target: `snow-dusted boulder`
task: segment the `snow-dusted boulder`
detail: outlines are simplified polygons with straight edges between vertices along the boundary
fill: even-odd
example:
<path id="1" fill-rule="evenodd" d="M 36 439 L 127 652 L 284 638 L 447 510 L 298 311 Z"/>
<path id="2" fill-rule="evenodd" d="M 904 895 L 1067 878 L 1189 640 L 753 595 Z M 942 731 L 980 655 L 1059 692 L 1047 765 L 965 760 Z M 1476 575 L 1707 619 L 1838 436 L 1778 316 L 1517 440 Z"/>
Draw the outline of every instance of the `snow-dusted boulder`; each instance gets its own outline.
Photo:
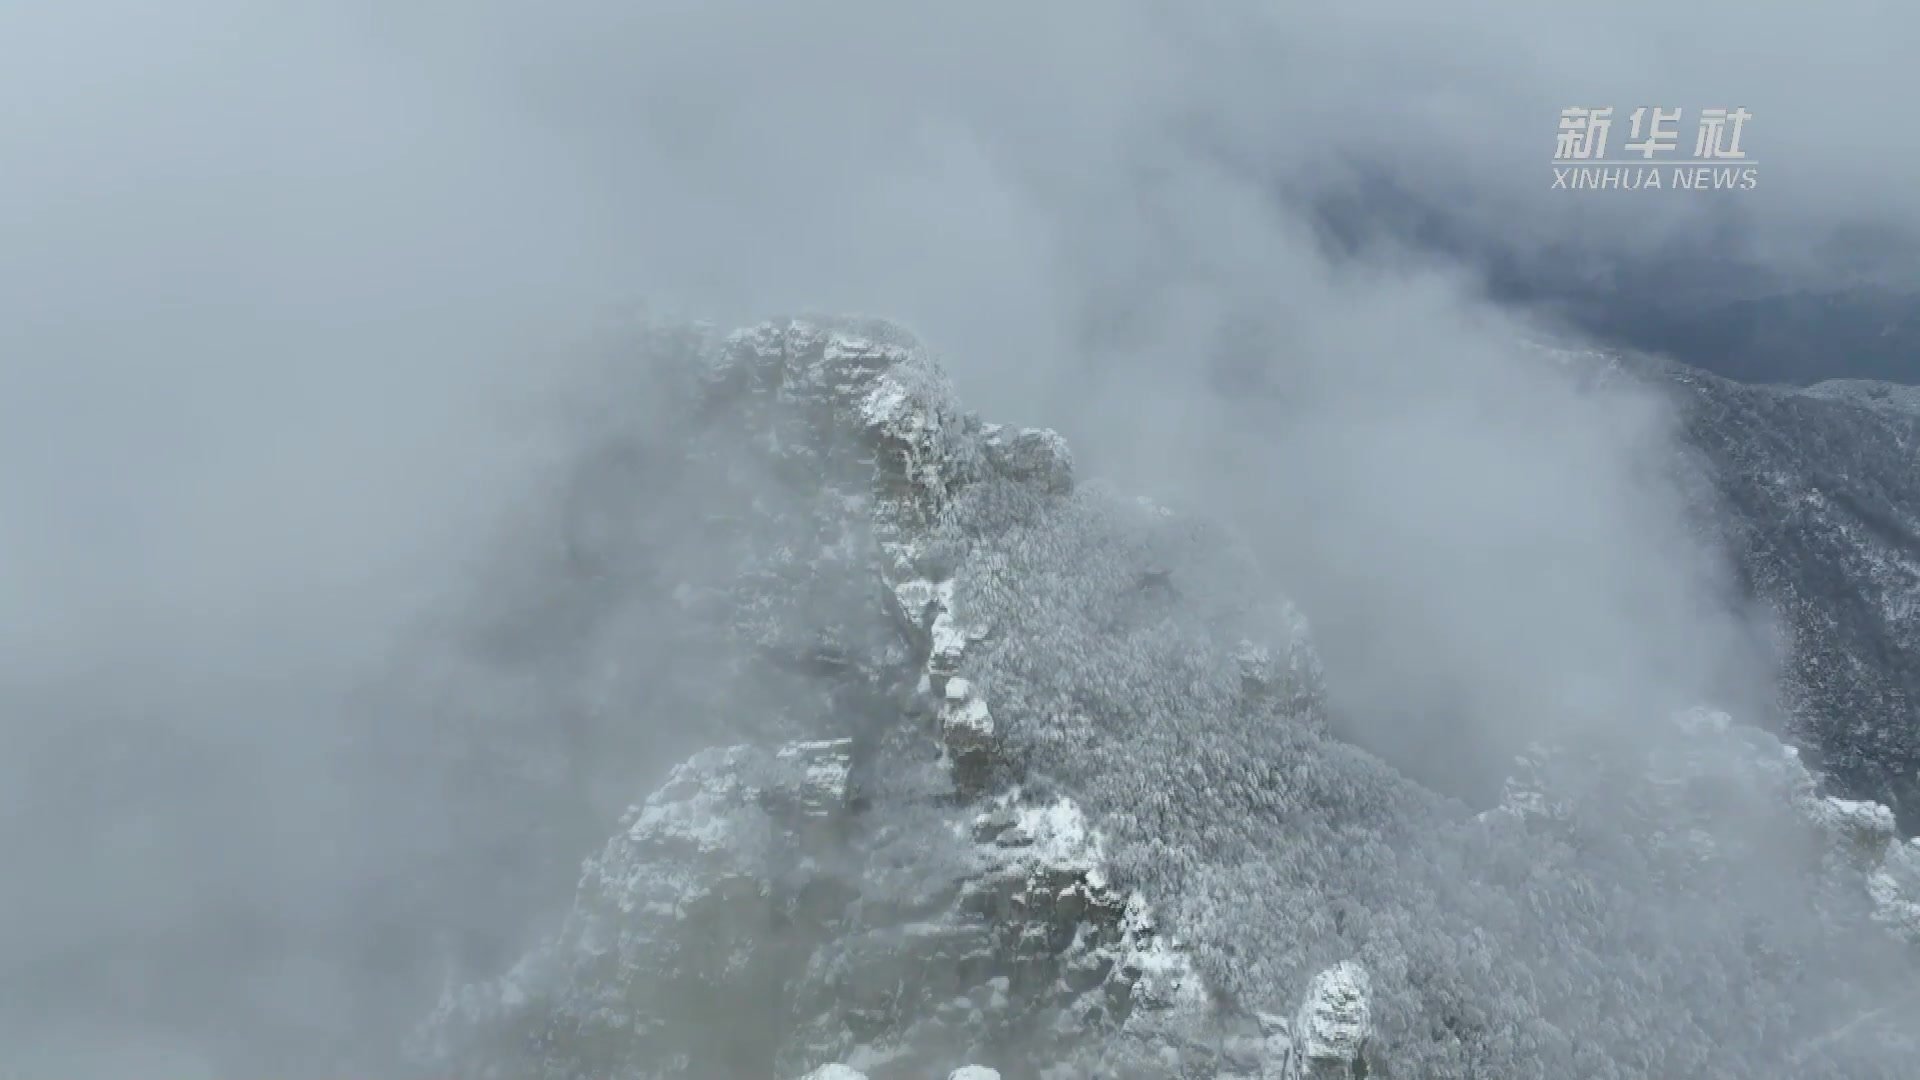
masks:
<path id="1" fill-rule="evenodd" d="M 990 709 L 968 680 L 954 676 L 945 686 L 940 714 L 941 732 L 945 750 L 955 774 L 956 781 L 963 790 L 980 790 L 984 785 L 993 761 L 995 726 Z"/>
<path id="2" fill-rule="evenodd" d="M 774 798 L 786 797 L 807 817 L 830 818 L 848 809 L 850 790 L 852 739 L 796 741 L 781 747 L 775 753 L 775 764 L 786 782 L 775 789 Z"/>
<path id="3" fill-rule="evenodd" d="M 987 461 L 999 472 L 1011 478 L 1035 483 L 1050 493 L 1063 494 L 1071 491 L 1074 483 L 1072 454 L 1065 439 L 1052 430 L 1028 428 L 1010 432 L 991 424 L 986 430 L 982 445 Z"/>
<path id="4" fill-rule="evenodd" d="M 1347 961 L 1315 975 L 1293 1024 L 1294 1051 L 1302 1080 L 1358 1080 L 1367 1075 L 1365 1056 L 1373 1031 L 1370 997 L 1371 983 L 1365 968 Z"/>
<path id="5" fill-rule="evenodd" d="M 1808 803 L 1808 816 L 1819 825 L 1833 834 L 1851 855 L 1866 866 L 1875 866 L 1883 859 L 1896 835 L 1895 816 L 1889 808 L 1876 802 L 1851 800 L 1828 796 Z"/>

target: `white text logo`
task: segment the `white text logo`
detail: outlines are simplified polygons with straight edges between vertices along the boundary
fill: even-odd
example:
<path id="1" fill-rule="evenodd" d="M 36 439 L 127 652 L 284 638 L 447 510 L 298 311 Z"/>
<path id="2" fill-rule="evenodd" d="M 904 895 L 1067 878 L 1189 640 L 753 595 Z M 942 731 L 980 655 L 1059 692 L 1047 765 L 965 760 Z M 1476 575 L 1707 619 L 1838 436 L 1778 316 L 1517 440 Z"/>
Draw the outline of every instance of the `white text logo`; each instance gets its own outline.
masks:
<path id="1" fill-rule="evenodd" d="M 1758 162 L 1748 156 L 1740 143 L 1752 113 L 1742 107 L 1700 109 L 1694 124 L 1691 158 L 1679 158 L 1685 109 L 1654 106 L 1638 106 L 1625 115 L 1627 134 L 1618 157 L 1608 156 L 1616 110 L 1612 107 L 1575 106 L 1561 110 L 1553 157 L 1553 188 L 1573 190 L 1751 190 L 1757 186 Z"/>

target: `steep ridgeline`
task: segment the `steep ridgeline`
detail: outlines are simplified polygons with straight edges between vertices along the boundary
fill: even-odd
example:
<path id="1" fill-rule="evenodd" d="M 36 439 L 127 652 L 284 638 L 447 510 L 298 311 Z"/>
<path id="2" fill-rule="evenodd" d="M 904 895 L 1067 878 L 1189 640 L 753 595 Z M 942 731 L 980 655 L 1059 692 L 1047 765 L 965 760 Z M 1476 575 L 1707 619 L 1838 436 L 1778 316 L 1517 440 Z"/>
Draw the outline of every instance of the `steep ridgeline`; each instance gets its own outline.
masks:
<path id="1" fill-rule="evenodd" d="M 565 926 L 503 975 L 451 989 L 416 1038 L 422 1063 L 442 1074 L 505 1078 L 1049 1078 L 1888 1077 L 1913 1075 L 1920 849 L 1899 840 L 1883 807 L 1830 800 L 1780 742 L 1706 711 L 1651 725 L 1648 739 L 1545 748 L 1523 760 L 1501 808 L 1475 816 L 1326 733 L 1318 667 L 1301 619 L 1231 538 L 1154 506 L 1076 483 L 1068 449 L 1054 433 L 986 425 L 959 408 L 930 357 L 888 324 L 818 319 L 659 336 L 638 359 L 685 399 L 671 436 L 688 474 L 717 478 L 701 514 L 643 501 L 616 535 L 647 535 L 654 577 L 663 551 L 687 550 L 693 570 L 660 586 L 706 649 L 720 652 L 731 683 L 681 720 L 687 737 L 709 736 L 587 862 Z M 618 544 L 599 557 L 617 574 Z"/>

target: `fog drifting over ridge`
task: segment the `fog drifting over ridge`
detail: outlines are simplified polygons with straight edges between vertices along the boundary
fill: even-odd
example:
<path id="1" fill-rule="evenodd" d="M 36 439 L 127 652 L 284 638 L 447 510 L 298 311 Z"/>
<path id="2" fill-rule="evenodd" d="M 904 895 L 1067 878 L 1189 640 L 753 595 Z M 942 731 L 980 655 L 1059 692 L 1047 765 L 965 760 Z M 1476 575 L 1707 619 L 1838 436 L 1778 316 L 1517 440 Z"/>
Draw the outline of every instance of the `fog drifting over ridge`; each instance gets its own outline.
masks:
<path id="1" fill-rule="evenodd" d="M 967 404 L 991 419 L 1059 427 L 1094 474 L 1235 522 L 1271 553 L 1320 627 L 1335 681 L 1374 743 L 1458 741 L 1466 717 L 1496 745 L 1565 713 L 1644 719 L 1686 698 L 1763 685 L 1770 660 L 1751 619 L 1730 609 L 1656 467 L 1670 445 L 1659 408 L 1630 394 L 1577 394 L 1513 343 L 1519 324 L 1481 299 L 1471 278 L 1411 257 L 1343 265 L 1318 247 L 1299 204 L 1358 160 L 1451 194 L 1489 230 L 1607 250 L 1717 218 L 1786 267 L 1829 229 L 1863 221 L 1919 226 L 1913 141 L 1889 137 L 1888 111 L 1915 82 L 1899 50 L 1920 17 L 1894 3 L 1758 12 L 1746 6 L 1617 4 L 1573 18 L 1510 2 L 1465 18 L 1419 5 L 1316 15 L 1283 6 L 1132 3 L 924 8 L 855 1 L 812 10 L 738 3 L 490 3 L 407 7 L 338 4 L 290 15 L 234 3 L 15 5 L 0 16 L 0 486 L 0 681 L 13 913 L 0 937 L 12 1030 L 53 1013 L 82 1032 L 121 1031 L 166 986 L 183 1014 L 283 965 L 275 946 L 201 941 L 194 972 L 100 943 L 170 941 L 218 901 L 262 918 L 330 904 L 406 844 L 372 829 L 382 797 L 326 770 L 341 701 L 459 578 L 484 536 L 538 483 L 551 448 L 526 432 L 526 405 L 574 378 L 561 343 L 606 310 L 638 300 L 727 320 L 790 310 L 851 310 L 900 319 L 942 354 Z M 1564 105 L 1747 105 L 1762 188 L 1730 198 L 1581 198 L 1547 190 L 1554 121 Z M 134 747 L 98 820 L 75 812 L 102 795 L 78 764 L 123 737 Z M 351 998 L 358 969 L 324 955 L 313 962 Z M 139 747 L 184 746 L 187 782 Z M 323 1001 L 314 1024 L 348 1023 Z M 1475 749 L 1461 769 L 1498 768 Z"/>

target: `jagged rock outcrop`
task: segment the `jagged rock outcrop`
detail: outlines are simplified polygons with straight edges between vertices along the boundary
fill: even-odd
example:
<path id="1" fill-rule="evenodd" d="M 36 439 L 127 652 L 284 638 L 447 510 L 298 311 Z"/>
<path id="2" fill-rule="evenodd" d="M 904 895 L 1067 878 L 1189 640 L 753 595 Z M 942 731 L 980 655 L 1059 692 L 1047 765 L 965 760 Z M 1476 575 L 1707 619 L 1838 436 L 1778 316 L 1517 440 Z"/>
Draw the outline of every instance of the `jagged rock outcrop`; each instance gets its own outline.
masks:
<path id="1" fill-rule="evenodd" d="M 990 709 L 965 678 L 953 676 L 946 679 L 940 709 L 941 737 L 955 774 L 956 783 L 964 790 L 977 791 L 986 785 L 993 761 L 995 727 Z"/>
<path id="2" fill-rule="evenodd" d="M 1368 1075 L 1366 1055 L 1373 1028 L 1369 1003 L 1370 983 L 1366 971 L 1354 963 L 1342 963 L 1315 976 L 1293 1026 L 1295 1052 L 1302 1080 L 1360 1080 Z"/>
<path id="3" fill-rule="evenodd" d="M 794 322 L 733 333 L 703 349 L 697 382 L 708 402 L 739 409 L 779 467 L 799 466 L 834 489 L 847 518 L 816 529 L 841 549 L 868 547 L 884 603 L 876 615 L 895 628 L 904 651 L 866 650 L 864 682 L 918 686 L 891 719 L 882 711 L 852 736 L 702 751 L 677 768 L 584 872 L 574 910 L 558 937 L 499 981 L 452 990 L 422 1035 L 424 1056 L 484 1075 L 742 1075 L 832 1060 L 874 1076 L 914 1075 L 958 1059 L 993 1055 L 1009 1066 L 1140 1060 L 1162 1069 L 1209 1050 L 1211 1006 L 1201 980 L 1141 898 L 1111 885 L 1101 838 L 1070 797 L 1029 797 L 1008 775 L 988 694 L 962 673 L 969 647 L 992 634 L 991 622 L 965 614 L 938 527 L 957 491 L 986 482 L 1042 500 L 1073 492 L 1071 454 L 1053 432 L 987 427 L 953 409 L 937 369 L 887 327 Z M 755 653 L 805 651 L 784 620 L 762 616 L 782 595 L 775 587 L 744 597 L 744 639 Z M 1289 672 L 1263 653 L 1248 675 L 1265 691 L 1285 694 Z M 823 560 L 789 549 L 779 557 L 818 568 Z M 861 812 L 877 795 L 888 813 Z M 1283 663 L 1306 667 L 1296 646 Z"/>
<path id="4" fill-rule="evenodd" d="M 998 425 L 989 425 L 983 430 L 982 447 L 989 460 L 997 470 L 1010 477 L 1035 484 L 1051 494 L 1065 494 L 1073 488 L 1073 458 L 1065 440 L 1054 431 L 1043 429 L 1021 429 L 1010 432 Z"/>

